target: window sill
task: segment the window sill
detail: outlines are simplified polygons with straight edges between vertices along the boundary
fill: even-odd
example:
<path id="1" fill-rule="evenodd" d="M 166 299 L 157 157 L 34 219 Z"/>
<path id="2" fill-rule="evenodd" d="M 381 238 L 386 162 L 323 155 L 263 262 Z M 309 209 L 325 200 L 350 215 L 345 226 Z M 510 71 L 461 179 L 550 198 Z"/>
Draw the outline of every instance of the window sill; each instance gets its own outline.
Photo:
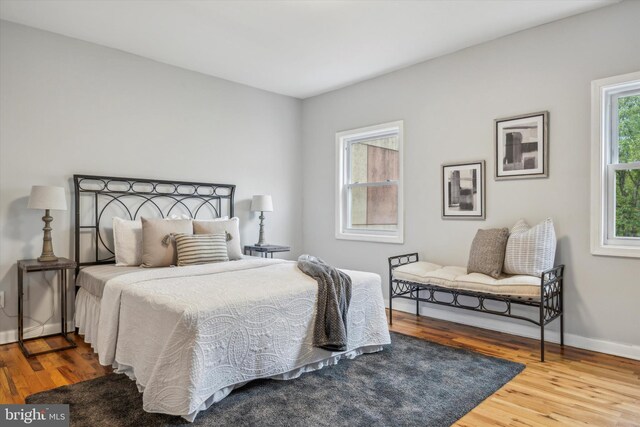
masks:
<path id="1" fill-rule="evenodd" d="M 591 255 L 602 256 L 623 257 L 636 258 L 640 258 L 640 246 L 630 246 L 608 245 L 603 245 L 601 244 L 599 245 L 592 246 L 591 251 Z"/>
<path id="2" fill-rule="evenodd" d="M 404 239 L 402 235 L 395 235 L 391 236 L 387 235 L 363 234 L 357 233 L 349 233 L 339 232 L 335 234 L 336 239 L 343 240 L 361 241 L 368 242 L 386 243 L 399 244 L 404 244 Z"/>

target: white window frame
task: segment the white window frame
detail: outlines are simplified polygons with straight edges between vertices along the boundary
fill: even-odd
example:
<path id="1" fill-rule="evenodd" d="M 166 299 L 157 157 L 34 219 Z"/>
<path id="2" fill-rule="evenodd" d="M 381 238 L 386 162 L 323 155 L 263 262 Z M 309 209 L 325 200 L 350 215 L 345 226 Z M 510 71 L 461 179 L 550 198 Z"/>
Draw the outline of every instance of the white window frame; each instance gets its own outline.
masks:
<path id="1" fill-rule="evenodd" d="M 403 121 L 396 121 L 387 123 L 339 132 L 336 135 L 336 159 L 337 173 L 335 233 L 335 237 L 339 239 L 400 244 L 404 243 L 403 178 Z M 398 222 L 396 230 L 353 229 L 348 227 L 349 222 L 348 218 L 349 212 L 348 188 L 358 186 L 370 186 L 376 184 L 349 184 L 349 162 L 347 144 L 366 138 L 370 138 L 392 133 L 397 134 L 398 139 L 399 163 L 399 178 L 397 182 L 398 194 L 398 201 L 397 208 Z"/>
<path id="2" fill-rule="evenodd" d="M 618 163 L 617 152 L 617 126 L 613 125 L 615 119 L 617 123 L 617 99 L 621 96 L 629 95 L 640 89 L 640 71 L 628 74 L 592 81 L 592 151 L 591 202 L 591 254 L 600 255 L 626 257 L 640 257 L 640 238 L 615 237 L 615 171 L 640 167 L 640 162 L 628 163 Z"/>

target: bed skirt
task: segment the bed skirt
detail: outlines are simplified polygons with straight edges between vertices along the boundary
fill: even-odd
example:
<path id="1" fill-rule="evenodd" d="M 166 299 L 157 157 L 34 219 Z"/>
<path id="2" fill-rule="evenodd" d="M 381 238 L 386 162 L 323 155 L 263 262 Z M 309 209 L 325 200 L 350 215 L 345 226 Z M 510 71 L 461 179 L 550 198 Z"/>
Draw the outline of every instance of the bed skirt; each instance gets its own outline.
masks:
<path id="1" fill-rule="evenodd" d="M 287 372 L 270 376 L 264 377 L 265 378 L 276 380 L 291 380 L 300 377 L 302 374 L 315 371 L 329 366 L 336 365 L 340 360 L 347 359 L 353 359 L 360 355 L 368 353 L 374 353 L 383 350 L 384 346 L 374 345 L 369 346 L 365 346 L 315 362 L 302 366 Z M 184 419 L 190 422 L 194 421 L 199 412 L 204 411 L 214 404 L 222 400 L 230 394 L 233 390 L 241 387 L 255 379 L 231 385 L 220 389 L 203 402 L 197 410 L 187 415 L 181 415 Z M 139 383 L 135 376 L 134 370 L 132 367 L 114 362 L 113 366 L 114 372 L 127 375 L 131 379 L 135 381 L 139 391 L 144 392 L 145 386 Z M 159 412 L 157 411 L 149 410 L 143 407 L 146 412 Z"/>
<path id="2" fill-rule="evenodd" d="M 86 342 L 95 350 L 97 341 L 101 299 L 93 295 L 81 287 L 76 295 L 75 312 L 75 325 Z M 328 357 L 296 368 L 287 372 L 265 377 L 276 380 L 289 380 L 297 378 L 304 373 L 311 372 L 336 364 L 343 359 L 352 359 L 362 354 L 378 352 L 384 349 L 382 345 L 367 345 L 339 354 L 334 354 Z M 203 402 L 197 410 L 187 415 L 183 415 L 183 418 L 190 422 L 194 420 L 199 412 L 203 411 L 228 396 L 235 389 L 241 387 L 251 381 L 246 381 L 221 388 L 211 395 L 207 400 Z M 133 367 L 114 362 L 112 366 L 116 373 L 126 374 L 129 378 L 135 381 L 139 391 L 143 392 L 146 386 L 137 380 Z M 149 412 L 158 412 L 152 410 L 144 409 Z M 318 353 L 327 351 L 318 349 Z"/>
<path id="3" fill-rule="evenodd" d="M 90 344 L 95 351 L 95 343 L 97 343 L 98 331 L 98 326 L 100 314 L 100 304 L 101 300 L 84 289 L 80 288 L 75 297 L 75 313 L 74 320 L 75 326 L 78 330 L 79 334 L 83 336 L 86 343 Z"/>

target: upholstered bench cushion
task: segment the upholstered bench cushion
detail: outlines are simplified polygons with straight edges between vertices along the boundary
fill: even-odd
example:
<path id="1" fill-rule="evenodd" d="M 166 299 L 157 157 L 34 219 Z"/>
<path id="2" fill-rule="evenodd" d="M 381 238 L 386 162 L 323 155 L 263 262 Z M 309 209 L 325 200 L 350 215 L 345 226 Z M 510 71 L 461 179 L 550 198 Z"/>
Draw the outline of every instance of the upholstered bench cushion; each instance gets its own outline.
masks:
<path id="1" fill-rule="evenodd" d="M 524 275 L 502 275 L 495 279 L 489 276 L 478 273 L 467 274 L 467 267 L 443 266 L 427 262 L 420 261 L 414 263 L 406 264 L 393 269 L 393 275 L 395 279 L 434 285 L 446 288 L 500 295 L 516 296 L 526 298 L 540 298 L 540 277 Z"/>

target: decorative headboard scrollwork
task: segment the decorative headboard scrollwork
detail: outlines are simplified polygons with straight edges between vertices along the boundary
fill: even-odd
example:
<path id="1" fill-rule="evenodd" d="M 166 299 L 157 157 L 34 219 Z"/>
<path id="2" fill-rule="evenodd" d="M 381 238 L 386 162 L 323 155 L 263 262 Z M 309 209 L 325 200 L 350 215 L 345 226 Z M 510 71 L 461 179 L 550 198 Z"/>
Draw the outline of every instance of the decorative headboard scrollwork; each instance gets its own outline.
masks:
<path id="1" fill-rule="evenodd" d="M 78 267 L 92 265 L 114 263 L 115 257 L 111 229 L 113 216 L 133 220 L 143 216 L 161 218 L 187 216 L 191 218 L 210 219 L 226 216 L 233 217 L 235 185 L 134 178 L 111 177 L 86 175 L 74 175 L 75 205 L 75 257 Z"/>

